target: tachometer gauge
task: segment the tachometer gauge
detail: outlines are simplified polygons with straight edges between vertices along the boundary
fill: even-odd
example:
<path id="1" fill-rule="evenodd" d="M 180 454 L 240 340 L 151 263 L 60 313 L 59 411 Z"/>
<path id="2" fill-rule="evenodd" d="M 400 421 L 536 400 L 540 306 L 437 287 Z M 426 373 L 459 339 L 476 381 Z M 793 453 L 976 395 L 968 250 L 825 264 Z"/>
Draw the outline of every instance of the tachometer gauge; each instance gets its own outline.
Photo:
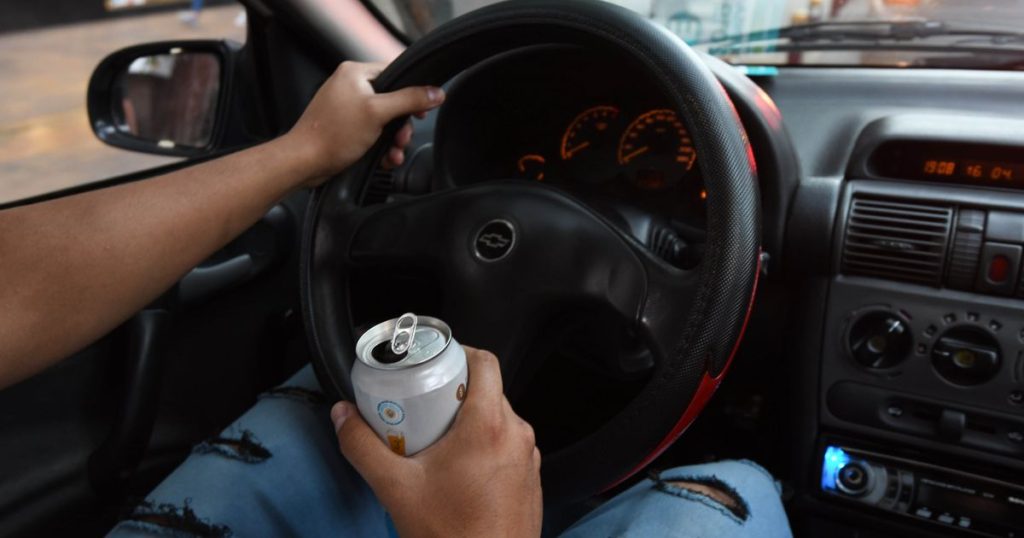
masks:
<path id="1" fill-rule="evenodd" d="M 676 113 L 669 109 L 656 109 L 642 114 L 631 123 L 621 137 L 617 154 L 619 165 L 631 167 L 635 184 L 640 188 L 647 190 L 657 190 L 672 186 L 684 177 L 693 167 L 696 157 L 696 153 L 689 135 Z"/>
<path id="2" fill-rule="evenodd" d="M 619 114 L 619 109 L 612 106 L 597 106 L 585 110 L 575 117 L 563 134 L 560 150 L 561 159 L 568 161 L 586 152 L 593 153 L 599 152 L 602 148 L 615 144 L 613 125 Z"/>
<path id="3" fill-rule="evenodd" d="M 517 162 L 517 169 L 521 176 L 525 178 L 540 181 L 544 181 L 545 158 L 537 154 L 526 154 L 519 158 Z"/>
<path id="4" fill-rule="evenodd" d="M 563 133 L 559 153 L 563 163 L 561 170 L 570 181 L 594 185 L 605 183 L 620 173 L 615 158 L 615 151 L 622 124 L 619 121 L 619 108 L 603 105 L 585 109 L 574 118 Z"/>

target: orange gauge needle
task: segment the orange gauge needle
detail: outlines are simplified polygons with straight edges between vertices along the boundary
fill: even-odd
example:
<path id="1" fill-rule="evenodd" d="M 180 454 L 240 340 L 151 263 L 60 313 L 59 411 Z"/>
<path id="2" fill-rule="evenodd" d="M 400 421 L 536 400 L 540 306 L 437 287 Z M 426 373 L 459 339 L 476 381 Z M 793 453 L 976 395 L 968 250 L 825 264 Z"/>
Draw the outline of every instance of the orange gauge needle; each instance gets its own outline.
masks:
<path id="1" fill-rule="evenodd" d="M 566 153 L 568 159 L 571 159 L 575 154 L 584 149 L 590 146 L 590 141 L 586 141 L 572 148 L 568 149 Z"/>
<path id="2" fill-rule="evenodd" d="M 650 149 L 649 146 L 643 146 L 623 157 L 623 163 L 627 163 L 634 158 L 646 152 Z"/>

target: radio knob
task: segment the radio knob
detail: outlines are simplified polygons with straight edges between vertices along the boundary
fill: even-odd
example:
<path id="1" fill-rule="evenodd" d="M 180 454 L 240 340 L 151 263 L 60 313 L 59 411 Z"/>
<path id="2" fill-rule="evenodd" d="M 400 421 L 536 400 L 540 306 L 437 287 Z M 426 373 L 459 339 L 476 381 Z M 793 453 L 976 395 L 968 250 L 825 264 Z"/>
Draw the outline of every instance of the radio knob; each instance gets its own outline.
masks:
<path id="1" fill-rule="evenodd" d="M 865 367 L 875 369 L 892 367 L 905 359 L 911 351 L 913 340 L 907 323 L 900 317 L 894 313 L 886 311 L 874 311 L 866 314 L 855 321 L 850 330 L 847 343 L 852 357 Z"/>
<path id="2" fill-rule="evenodd" d="M 858 497 L 863 495 L 868 491 L 871 480 L 870 470 L 865 466 L 858 462 L 850 462 L 843 466 L 838 473 L 837 478 L 837 485 L 840 490 L 849 495 Z"/>
<path id="3" fill-rule="evenodd" d="M 951 383 L 968 386 L 983 383 L 995 376 L 999 369 L 1001 356 L 999 344 L 991 334 L 974 327 L 965 326 L 951 329 L 942 335 L 933 347 L 932 356 L 933 366 L 938 374 Z"/>

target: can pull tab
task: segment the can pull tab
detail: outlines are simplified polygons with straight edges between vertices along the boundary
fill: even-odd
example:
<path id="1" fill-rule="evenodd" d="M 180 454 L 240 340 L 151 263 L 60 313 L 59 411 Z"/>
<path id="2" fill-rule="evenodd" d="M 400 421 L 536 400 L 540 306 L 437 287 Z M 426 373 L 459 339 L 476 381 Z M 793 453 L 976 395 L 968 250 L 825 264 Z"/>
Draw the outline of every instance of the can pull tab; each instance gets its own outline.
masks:
<path id="1" fill-rule="evenodd" d="M 399 355 L 407 352 L 413 343 L 418 321 L 417 316 L 412 313 L 406 313 L 399 317 L 396 323 L 393 335 L 391 339 L 391 349 L 394 354 Z"/>

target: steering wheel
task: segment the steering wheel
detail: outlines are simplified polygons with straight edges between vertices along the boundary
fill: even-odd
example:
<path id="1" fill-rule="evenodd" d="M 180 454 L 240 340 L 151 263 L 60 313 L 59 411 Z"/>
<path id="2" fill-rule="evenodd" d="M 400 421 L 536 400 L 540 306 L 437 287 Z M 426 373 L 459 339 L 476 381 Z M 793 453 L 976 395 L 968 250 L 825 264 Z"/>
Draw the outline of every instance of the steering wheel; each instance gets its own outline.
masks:
<path id="1" fill-rule="evenodd" d="M 402 120 L 391 123 L 374 149 L 344 174 L 318 189 L 311 198 L 302 249 L 301 292 L 304 318 L 316 371 L 324 389 L 336 398 L 352 396 L 350 370 L 355 356 L 348 280 L 355 270 L 389 267 L 413 268 L 439 276 L 444 308 L 436 314 L 450 324 L 458 341 L 493 351 L 501 361 L 507 392 L 530 383 L 524 351 L 538 330 L 538 314 L 567 303 L 601 304 L 628 322 L 651 350 L 655 363 L 653 373 L 637 396 L 603 426 L 568 446 L 543 455 L 542 478 L 546 501 L 578 499 L 612 487 L 644 467 L 682 434 L 717 388 L 738 346 L 753 299 L 759 270 L 760 202 L 754 162 L 743 127 L 725 91 L 702 61 L 681 40 L 629 11 L 607 3 L 564 0 L 515 0 L 481 9 L 447 23 L 410 46 L 374 83 L 380 92 L 411 85 L 439 85 L 483 60 L 524 47 L 553 44 L 595 48 L 620 56 L 648 75 L 688 123 L 707 191 L 707 242 L 705 255 L 696 269 L 684 270 L 670 266 L 584 204 L 562 192 L 536 183 L 489 181 L 393 203 L 359 208 L 359 196 Z"/>

